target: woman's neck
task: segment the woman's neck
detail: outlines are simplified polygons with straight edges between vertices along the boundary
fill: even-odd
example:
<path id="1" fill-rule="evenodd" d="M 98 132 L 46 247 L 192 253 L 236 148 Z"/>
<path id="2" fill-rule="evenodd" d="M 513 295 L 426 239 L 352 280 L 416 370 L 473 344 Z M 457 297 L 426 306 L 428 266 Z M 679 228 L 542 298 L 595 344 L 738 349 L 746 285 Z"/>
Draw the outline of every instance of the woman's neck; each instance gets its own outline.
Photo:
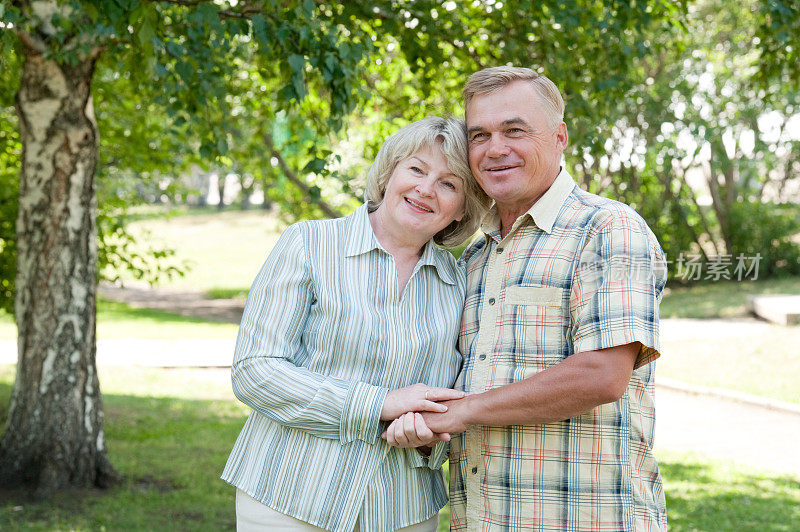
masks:
<path id="1" fill-rule="evenodd" d="M 383 248 L 397 259 L 407 259 L 411 257 L 420 258 L 429 239 L 416 234 L 407 232 L 391 223 L 386 223 L 384 211 L 379 208 L 368 215 L 371 226 L 380 244 Z"/>

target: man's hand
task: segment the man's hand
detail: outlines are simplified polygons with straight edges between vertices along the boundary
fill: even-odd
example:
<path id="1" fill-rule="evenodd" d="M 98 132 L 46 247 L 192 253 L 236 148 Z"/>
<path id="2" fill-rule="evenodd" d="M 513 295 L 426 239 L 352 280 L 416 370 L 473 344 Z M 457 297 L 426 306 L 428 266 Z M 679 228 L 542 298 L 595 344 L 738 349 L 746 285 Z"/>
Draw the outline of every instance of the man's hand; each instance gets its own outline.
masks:
<path id="1" fill-rule="evenodd" d="M 394 420 L 407 412 L 421 411 L 430 412 L 447 412 L 447 406 L 438 402 L 463 398 L 466 393 L 447 388 L 431 387 L 421 383 L 420 383 L 389 391 L 384 401 L 380 416 L 381 421 Z"/>
<path id="2" fill-rule="evenodd" d="M 437 434 L 433 432 L 426 426 L 420 413 L 408 412 L 393 421 L 387 429 L 381 436 L 392 446 L 405 448 L 414 447 L 431 446 L 439 441 L 450 441 L 450 435 L 446 433 L 442 434 Z"/>
<path id="3" fill-rule="evenodd" d="M 628 344 L 600 350 L 577 353 L 557 364 L 523 380 L 497 387 L 481 393 L 468 395 L 462 400 L 442 402 L 449 409 L 444 413 L 423 413 L 423 418 L 429 429 L 435 433 L 445 432 L 455 434 L 464 431 L 470 425 L 500 426 L 517 425 L 532 425 L 561 421 L 587 412 L 599 405 L 617 401 L 624 394 L 631 376 L 641 345 L 638 341 Z"/>
<path id="4" fill-rule="evenodd" d="M 461 399 L 446 401 L 441 404 L 447 407 L 447 411 L 443 413 L 422 413 L 421 416 L 428 429 L 435 433 L 457 434 L 466 431 L 470 423 L 468 416 L 470 397 L 468 396 Z"/>

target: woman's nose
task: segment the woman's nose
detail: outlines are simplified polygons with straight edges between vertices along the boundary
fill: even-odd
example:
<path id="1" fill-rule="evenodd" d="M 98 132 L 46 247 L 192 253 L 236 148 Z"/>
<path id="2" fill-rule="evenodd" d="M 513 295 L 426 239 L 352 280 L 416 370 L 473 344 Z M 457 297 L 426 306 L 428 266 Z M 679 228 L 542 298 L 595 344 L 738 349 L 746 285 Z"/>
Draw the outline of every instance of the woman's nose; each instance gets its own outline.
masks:
<path id="1" fill-rule="evenodd" d="M 417 192 L 421 195 L 427 196 L 431 197 L 433 193 L 432 190 L 433 184 L 433 180 L 428 178 L 423 178 L 419 183 L 418 181 L 416 188 Z"/>

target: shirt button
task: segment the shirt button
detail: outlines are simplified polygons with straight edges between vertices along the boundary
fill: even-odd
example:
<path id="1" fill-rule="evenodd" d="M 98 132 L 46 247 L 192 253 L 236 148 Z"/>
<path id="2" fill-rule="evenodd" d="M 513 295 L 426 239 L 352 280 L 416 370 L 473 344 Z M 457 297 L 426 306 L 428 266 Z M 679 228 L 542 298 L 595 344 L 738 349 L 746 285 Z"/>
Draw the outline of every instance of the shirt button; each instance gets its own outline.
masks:
<path id="1" fill-rule="evenodd" d="M 501 254 L 502 253 L 504 248 L 500 247 L 498 247 L 496 251 L 497 254 Z"/>
<path id="2" fill-rule="evenodd" d="M 484 360 L 486 359 L 486 355 L 484 354 L 480 355 L 479 358 L 480 360 Z"/>
<path id="3" fill-rule="evenodd" d="M 495 304 L 495 298 L 490 298 L 488 302 L 490 306 Z"/>
<path id="4" fill-rule="evenodd" d="M 473 474 L 477 474 L 478 469 L 476 465 L 475 467 L 472 468 L 472 472 Z"/>

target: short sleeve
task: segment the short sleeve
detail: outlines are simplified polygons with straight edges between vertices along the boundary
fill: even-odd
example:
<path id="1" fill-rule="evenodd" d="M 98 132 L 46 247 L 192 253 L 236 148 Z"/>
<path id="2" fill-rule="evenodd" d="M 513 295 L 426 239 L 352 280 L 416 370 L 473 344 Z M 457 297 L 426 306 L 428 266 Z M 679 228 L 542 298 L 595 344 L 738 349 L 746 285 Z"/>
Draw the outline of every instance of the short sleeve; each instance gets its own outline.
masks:
<path id="1" fill-rule="evenodd" d="M 610 348 L 639 341 L 642 345 L 635 365 L 635 369 L 659 358 L 659 305 L 666 280 L 666 263 L 661 249 L 655 237 L 642 219 L 636 213 L 618 213 L 610 213 L 589 232 L 574 275 L 570 297 L 571 333 L 574 353 Z"/>

